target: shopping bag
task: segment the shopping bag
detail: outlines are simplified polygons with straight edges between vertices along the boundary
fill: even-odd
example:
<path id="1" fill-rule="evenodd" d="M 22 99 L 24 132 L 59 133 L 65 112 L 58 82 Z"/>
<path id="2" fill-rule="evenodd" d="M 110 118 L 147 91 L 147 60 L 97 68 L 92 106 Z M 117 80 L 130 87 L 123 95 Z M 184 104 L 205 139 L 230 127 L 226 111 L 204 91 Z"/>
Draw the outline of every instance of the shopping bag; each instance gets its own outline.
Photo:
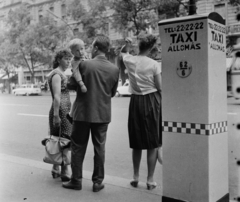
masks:
<path id="1" fill-rule="evenodd" d="M 71 164 L 71 154 L 69 146 L 70 142 L 70 140 L 65 138 L 60 137 L 50 136 L 50 138 L 46 138 L 45 143 L 45 155 L 43 159 L 44 162 L 47 163 L 57 165 L 67 165 Z"/>

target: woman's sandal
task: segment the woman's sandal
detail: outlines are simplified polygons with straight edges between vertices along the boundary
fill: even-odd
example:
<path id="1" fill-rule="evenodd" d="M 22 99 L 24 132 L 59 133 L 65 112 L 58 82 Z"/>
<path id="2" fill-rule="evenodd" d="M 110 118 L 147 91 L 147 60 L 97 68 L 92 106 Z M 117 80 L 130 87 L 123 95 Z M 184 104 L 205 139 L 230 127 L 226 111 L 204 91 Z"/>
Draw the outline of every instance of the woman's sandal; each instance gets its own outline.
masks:
<path id="1" fill-rule="evenodd" d="M 61 178 L 62 182 L 67 182 L 71 180 L 71 178 L 68 172 L 68 166 L 61 166 Z"/>
<path id="2" fill-rule="evenodd" d="M 52 177 L 55 179 L 61 176 L 60 173 L 60 172 L 61 171 L 52 169 L 51 174 L 52 172 Z"/>
<path id="3" fill-rule="evenodd" d="M 132 187 L 136 187 L 135 188 L 138 186 L 138 182 L 140 181 L 136 180 L 133 179 L 130 183 Z"/>
<path id="4" fill-rule="evenodd" d="M 153 182 L 149 183 L 145 183 L 147 184 L 147 188 L 148 190 L 152 190 L 156 188 L 157 187 L 157 183 L 156 182 Z"/>

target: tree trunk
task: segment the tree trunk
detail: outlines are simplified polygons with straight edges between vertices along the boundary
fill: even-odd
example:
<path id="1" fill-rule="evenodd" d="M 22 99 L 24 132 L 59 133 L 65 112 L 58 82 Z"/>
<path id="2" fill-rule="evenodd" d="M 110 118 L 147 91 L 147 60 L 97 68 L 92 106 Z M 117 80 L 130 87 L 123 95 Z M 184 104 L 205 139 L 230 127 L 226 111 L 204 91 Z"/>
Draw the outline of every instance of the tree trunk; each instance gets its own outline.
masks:
<path id="1" fill-rule="evenodd" d="M 10 75 L 11 74 L 7 73 L 8 79 L 8 93 L 11 94 L 11 82 L 10 84 L 11 80 L 10 82 L 11 78 L 10 80 Z"/>
<path id="2" fill-rule="evenodd" d="M 7 84 L 6 89 L 8 89 L 8 93 L 11 94 L 11 90 L 10 79 L 10 73 L 8 69 L 8 67 L 5 68 L 5 69 L 7 76 L 7 82 L 6 86 Z"/>
<path id="3" fill-rule="evenodd" d="M 35 74 L 33 70 L 31 73 L 31 83 L 34 84 L 35 83 L 34 78 L 35 80 Z"/>
<path id="4" fill-rule="evenodd" d="M 195 15 L 196 13 L 196 0 L 189 0 L 189 15 Z"/>

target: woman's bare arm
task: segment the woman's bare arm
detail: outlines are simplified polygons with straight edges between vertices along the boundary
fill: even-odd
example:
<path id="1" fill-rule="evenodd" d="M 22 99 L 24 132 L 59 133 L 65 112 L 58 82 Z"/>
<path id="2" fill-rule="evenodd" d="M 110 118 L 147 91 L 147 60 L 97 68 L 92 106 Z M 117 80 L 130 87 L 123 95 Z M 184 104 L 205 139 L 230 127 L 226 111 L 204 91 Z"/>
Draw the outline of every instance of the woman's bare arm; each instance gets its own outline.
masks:
<path id="1" fill-rule="evenodd" d="M 53 122 L 56 127 L 60 125 L 60 121 L 59 112 L 60 104 L 61 88 L 61 77 L 57 74 L 53 76 L 52 81 L 53 98 L 54 98 L 53 104 L 54 114 L 54 122 Z"/>
<path id="2" fill-rule="evenodd" d="M 154 81 L 155 85 L 159 92 L 160 91 L 161 91 L 162 82 L 161 73 L 158 74 L 154 76 Z"/>

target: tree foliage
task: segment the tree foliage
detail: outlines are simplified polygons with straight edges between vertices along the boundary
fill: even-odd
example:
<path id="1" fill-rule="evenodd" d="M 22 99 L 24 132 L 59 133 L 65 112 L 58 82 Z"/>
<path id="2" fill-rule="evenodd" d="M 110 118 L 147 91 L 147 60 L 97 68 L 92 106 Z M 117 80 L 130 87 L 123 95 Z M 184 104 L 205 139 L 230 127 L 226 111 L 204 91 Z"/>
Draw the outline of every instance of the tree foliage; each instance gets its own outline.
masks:
<path id="1" fill-rule="evenodd" d="M 78 35 L 78 37 L 82 38 L 83 39 L 85 43 L 89 44 L 91 43 L 93 38 L 100 32 L 104 33 L 108 30 L 107 27 L 108 22 L 107 13 L 107 9 L 109 8 L 110 0 L 97 0 L 99 1 L 92 0 L 88 0 L 88 6 L 82 4 L 81 1 L 77 0 L 73 0 L 69 3 L 68 8 L 68 14 L 73 19 L 78 22 L 82 25 L 82 29 Z"/>
<path id="2" fill-rule="evenodd" d="M 168 18 L 180 17 L 179 16 L 179 9 L 182 4 L 183 8 L 187 10 L 188 8 L 188 4 L 183 4 L 181 0 L 162 0 L 160 1 L 159 2 L 157 6 L 158 6 L 157 8 L 159 16 L 160 15 L 164 15 Z"/>
<path id="3" fill-rule="evenodd" d="M 70 15 L 73 20 L 77 21 L 81 21 L 82 18 L 85 14 L 86 16 L 87 11 L 85 6 L 80 2 L 82 1 L 76 0 L 72 0 L 68 5 L 68 15 Z"/>
<path id="4" fill-rule="evenodd" d="M 113 22 L 113 26 L 116 30 L 120 31 L 125 30 L 129 30 L 127 31 L 133 30 L 137 36 L 141 30 L 145 30 L 150 24 L 153 28 L 157 27 L 156 22 L 163 18 L 172 18 L 190 14 L 195 14 L 196 10 L 196 2 L 199 0 L 190 0 L 184 3 L 180 0 L 117 0 L 119 1 L 114 0 L 112 6 L 113 11 L 114 9 Z M 240 0 L 229 0 L 230 4 L 234 6 L 240 6 Z"/>
<path id="5" fill-rule="evenodd" d="M 21 7 L 15 10 L 10 12 L 6 20 L 6 24 L 8 25 L 9 29 L 8 33 L 7 33 L 12 43 L 16 43 L 19 36 L 20 35 L 24 34 L 26 31 L 31 22 L 31 18 L 30 13 L 27 8 L 28 7 L 22 6 Z"/>
<path id="6" fill-rule="evenodd" d="M 1 43 L 0 44 L 0 69 L 4 71 L 6 76 L 7 76 L 8 81 L 12 80 L 11 79 L 11 77 L 16 76 L 15 65 L 13 64 L 17 64 L 17 62 L 16 58 L 15 58 L 13 53 L 15 49 L 14 48 L 8 39 L 7 40 L 3 34 L 1 34 L 0 39 Z M 8 89 L 8 92 L 11 93 L 11 87 L 9 84 L 10 82 L 6 84 Z"/>
<path id="7" fill-rule="evenodd" d="M 237 10 L 236 19 L 238 21 L 240 21 L 240 0 L 230 0 L 230 4 L 233 6 L 237 6 Z"/>
<path id="8" fill-rule="evenodd" d="M 240 0 L 230 0 L 230 4 L 232 4 L 234 6 L 239 6 L 240 4 Z"/>
<path id="9" fill-rule="evenodd" d="M 112 5 L 112 9 L 114 10 L 113 19 L 113 28 L 114 28 L 119 31 L 125 30 L 129 31 L 133 31 L 137 36 L 141 31 L 141 30 L 145 30 L 149 25 L 155 26 L 157 19 L 158 21 L 158 16 L 156 12 L 157 4 L 158 6 L 158 1 L 154 0 L 121 0 L 117 1 L 114 1 Z"/>
<path id="10" fill-rule="evenodd" d="M 52 18 L 48 17 L 43 17 L 40 22 L 36 23 L 31 20 L 30 14 L 27 7 L 22 6 L 10 13 L 6 21 L 8 26 L 8 30 L 5 34 L 5 42 L 0 45 L 5 47 L 4 50 L 6 54 L 3 55 L 7 61 L 11 63 L 16 66 L 20 65 L 28 68 L 31 74 L 32 82 L 34 82 L 35 69 L 40 66 L 50 66 L 54 52 L 58 47 L 61 47 L 67 36 L 67 30 L 66 26 L 58 27 Z M 3 45 L 8 42 L 9 46 Z M 14 60 L 8 58 L 10 55 Z"/>

